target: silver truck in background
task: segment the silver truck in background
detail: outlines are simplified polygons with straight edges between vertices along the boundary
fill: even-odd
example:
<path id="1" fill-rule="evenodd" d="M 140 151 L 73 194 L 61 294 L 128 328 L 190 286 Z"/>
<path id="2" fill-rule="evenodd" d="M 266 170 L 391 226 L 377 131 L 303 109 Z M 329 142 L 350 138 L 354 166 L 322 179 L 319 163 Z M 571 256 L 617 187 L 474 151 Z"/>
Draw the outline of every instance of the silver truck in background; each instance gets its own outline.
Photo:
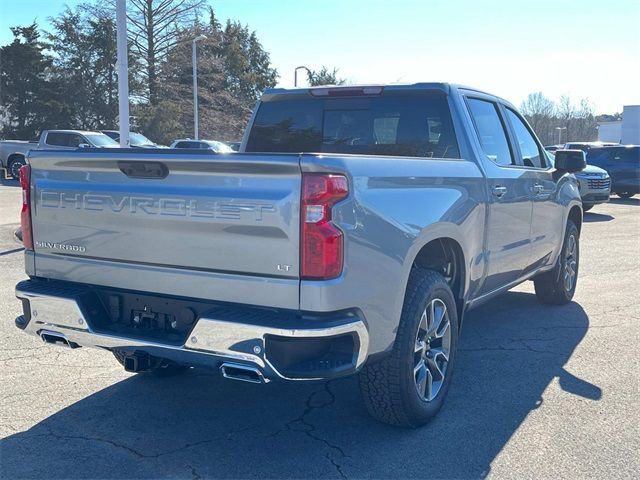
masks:
<path id="1" fill-rule="evenodd" d="M 18 180 L 20 168 L 26 164 L 26 158 L 32 149 L 60 149 L 69 150 L 81 147 L 88 147 L 101 148 L 110 147 L 115 148 L 120 145 L 104 134 L 99 132 L 72 130 L 45 130 L 41 134 L 38 142 L 18 141 L 0 141 L 0 170 L 5 169 L 9 175 Z"/>
<path id="2" fill-rule="evenodd" d="M 217 155 L 193 150 L 122 150 L 30 151 L 29 164 L 21 170 L 23 234 L 27 279 L 15 287 L 24 311 L 16 320 L 16 327 L 47 342 L 72 348 L 95 347 L 110 350 L 128 372 L 178 373 L 191 366 L 216 368 L 227 378 L 251 382 L 324 380 L 358 373 L 364 403 L 374 418 L 393 424 L 418 427 L 432 418 L 443 404 L 456 362 L 458 340 L 465 312 L 524 281 L 533 279 L 537 297 L 546 304 L 564 304 L 572 300 L 577 283 L 582 206 L 574 173 L 586 167 L 583 151 L 559 150 L 552 166 L 534 133 L 513 106 L 494 95 L 448 84 L 431 83 L 399 86 L 326 87 L 267 90 L 257 106 L 238 153 Z"/>

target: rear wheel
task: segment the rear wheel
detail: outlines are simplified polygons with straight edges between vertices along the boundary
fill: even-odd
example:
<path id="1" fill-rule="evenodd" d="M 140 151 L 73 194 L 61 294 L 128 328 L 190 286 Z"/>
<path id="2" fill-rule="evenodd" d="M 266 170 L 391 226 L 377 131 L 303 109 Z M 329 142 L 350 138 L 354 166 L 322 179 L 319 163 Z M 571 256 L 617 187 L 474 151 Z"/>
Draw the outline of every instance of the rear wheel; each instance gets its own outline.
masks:
<path id="1" fill-rule="evenodd" d="M 634 196 L 636 194 L 629 192 L 616 192 L 616 193 L 620 198 L 624 199 L 628 199 Z"/>
<path id="2" fill-rule="evenodd" d="M 537 298 L 541 303 L 559 305 L 569 303 L 572 299 L 576 290 L 579 262 L 579 232 L 573 221 L 569 220 L 567 224 L 564 243 L 556 264 L 553 270 L 544 273 L 534 278 L 534 285 Z"/>
<path id="3" fill-rule="evenodd" d="M 26 159 L 20 156 L 16 156 L 8 162 L 8 170 L 10 175 L 15 179 L 19 179 L 19 174 L 20 168 L 26 164 Z"/>
<path id="4" fill-rule="evenodd" d="M 185 373 L 189 370 L 189 367 L 175 363 L 169 360 L 157 358 L 153 358 L 152 366 L 148 369 L 136 373 L 151 373 L 160 377 L 169 377 L 179 375 Z M 126 355 L 122 352 L 117 350 L 112 351 L 112 352 L 117 361 L 124 367 Z"/>
<path id="5" fill-rule="evenodd" d="M 364 403 L 369 413 L 378 420 L 390 424 L 408 427 L 417 427 L 423 425 L 436 415 L 443 404 L 451 382 L 458 340 L 458 321 L 454 297 L 444 277 L 438 272 L 415 268 L 410 275 L 401 319 L 395 343 L 391 355 L 376 363 L 366 366 L 359 375 L 360 387 Z"/>

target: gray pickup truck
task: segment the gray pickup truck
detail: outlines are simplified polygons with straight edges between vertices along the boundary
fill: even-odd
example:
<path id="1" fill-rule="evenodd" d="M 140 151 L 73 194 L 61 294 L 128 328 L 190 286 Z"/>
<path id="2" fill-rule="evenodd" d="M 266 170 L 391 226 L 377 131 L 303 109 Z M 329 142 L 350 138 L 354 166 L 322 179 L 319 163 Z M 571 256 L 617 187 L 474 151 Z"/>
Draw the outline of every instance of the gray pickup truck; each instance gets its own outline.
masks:
<path id="1" fill-rule="evenodd" d="M 95 347 L 111 351 L 127 371 L 171 375 L 195 366 L 216 368 L 227 378 L 251 382 L 324 380 L 357 373 L 367 410 L 381 422 L 417 427 L 432 418 L 445 400 L 456 361 L 458 340 L 465 312 L 524 281 L 534 280 L 537 297 L 546 304 L 569 303 L 576 289 L 582 209 L 574 174 L 585 166 L 583 151 L 558 151 L 552 167 L 538 139 L 512 105 L 497 97 L 457 85 L 424 83 L 404 86 L 329 87 L 267 91 L 257 106 L 238 153 L 227 155 L 195 150 L 123 150 L 32 151 L 20 175 L 24 198 L 22 217 L 27 279 L 15 287 L 24 311 L 16 320 L 17 327 L 50 343 L 72 348 Z"/>
<path id="2" fill-rule="evenodd" d="M 30 151 L 34 149 L 56 149 L 69 150 L 82 147 L 107 148 L 114 148 L 119 146 L 118 143 L 103 133 L 98 132 L 74 130 L 46 130 L 41 133 L 38 142 L 20 141 L 0 141 L 0 170 L 4 168 L 13 178 L 18 179 L 20 168 L 26 164 L 26 159 Z"/>

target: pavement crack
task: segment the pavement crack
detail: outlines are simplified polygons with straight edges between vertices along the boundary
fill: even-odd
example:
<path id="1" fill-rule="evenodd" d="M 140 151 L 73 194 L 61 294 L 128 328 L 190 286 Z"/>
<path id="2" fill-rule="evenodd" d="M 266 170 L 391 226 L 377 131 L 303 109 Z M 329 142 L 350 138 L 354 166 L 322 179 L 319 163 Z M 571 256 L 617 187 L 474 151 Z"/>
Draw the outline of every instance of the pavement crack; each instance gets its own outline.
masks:
<path id="1" fill-rule="evenodd" d="M 198 480 L 202 479 L 202 477 L 193 466 L 189 464 L 185 464 L 190 470 L 191 471 L 191 475 L 193 480 Z"/>
<path id="2" fill-rule="evenodd" d="M 345 479 L 348 479 L 343 470 L 343 466 L 341 460 L 351 457 L 345 453 L 342 448 L 319 435 L 315 426 L 308 418 L 311 413 L 315 411 L 329 406 L 335 403 L 335 395 L 330 388 L 331 381 L 324 383 L 322 388 L 313 392 L 306 398 L 304 411 L 298 416 L 285 424 L 284 428 L 270 435 L 270 437 L 274 437 L 283 432 L 289 431 L 294 432 L 301 432 L 313 440 L 324 444 L 329 450 L 325 455 L 341 477 Z M 329 398 L 316 404 L 316 397 L 327 395 Z"/>
<path id="3" fill-rule="evenodd" d="M 49 424 L 42 424 L 47 429 L 47 433 L 37 434 L 31 434 L 27 437 L 52 437 L 61 440 L 75 440 L 92 441 L 105 444 L 117 448 L 124 450 L 137 458 L 146 459 L 157 459 L 164 456 L 180 452 L 187 449 L 214 442 L 219 441 L 221 437 L 227 437 L 232 434 L 239 433 L 253 429 L 253 427 L 247 427 L 222 434 L 213 438 L 191 443 L 187 443 L 179 448 L 153 454 L 145 454 L 129 446 L 120 443 L 116 441 L 99 437 L 80 435 L 72 435 L 55 433 Z M 197 474 L 194 467 L 188 465 L 192 470 L 194 480 L 195 479 L 203 478 Z"/>

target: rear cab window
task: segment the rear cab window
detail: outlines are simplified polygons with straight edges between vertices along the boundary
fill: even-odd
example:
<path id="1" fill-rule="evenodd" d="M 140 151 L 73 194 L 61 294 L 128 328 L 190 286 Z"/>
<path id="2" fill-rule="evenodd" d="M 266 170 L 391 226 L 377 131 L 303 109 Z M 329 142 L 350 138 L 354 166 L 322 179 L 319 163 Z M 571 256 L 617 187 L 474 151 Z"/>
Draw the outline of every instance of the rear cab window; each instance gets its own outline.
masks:
<path id="1" fill-rule="evenodd" d="M 446 96 L 442 94 L 422 92 L 418 94 L 386 94 L 374 96 L 333 98 L 293 97 L 261 102 L 247 141 L 246 152 L 269 152 L 294 153 L 305 152 L 443 158 L 459 158 L 460 154 Z"/>

